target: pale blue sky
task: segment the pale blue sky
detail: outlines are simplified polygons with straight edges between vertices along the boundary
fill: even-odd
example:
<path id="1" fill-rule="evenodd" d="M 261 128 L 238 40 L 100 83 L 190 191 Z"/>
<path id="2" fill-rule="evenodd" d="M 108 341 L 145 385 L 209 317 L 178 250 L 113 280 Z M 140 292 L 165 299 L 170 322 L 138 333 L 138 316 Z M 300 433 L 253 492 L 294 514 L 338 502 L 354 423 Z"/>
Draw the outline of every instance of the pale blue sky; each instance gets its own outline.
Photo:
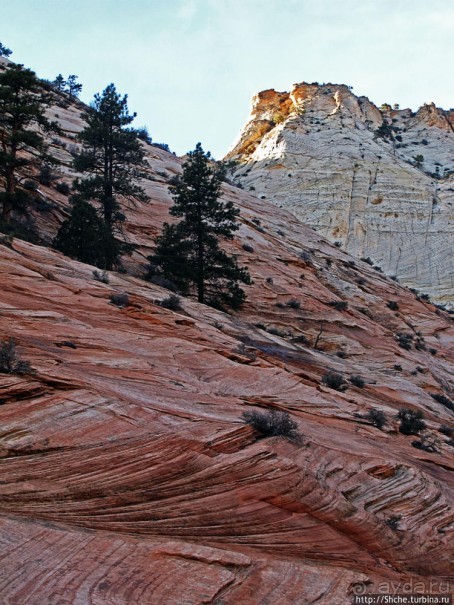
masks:
<path id="1" fill-rule="evenodd" d="M 293 82 L 318 81 L 353 85 L 355 94 L 367 96 L 376 103 L 388 102 L 415 109 L 425 102 L 433 101 L 444 108 L 454 107 L 454 81 L 451 74 L 454 61 L 454 0 L 2 0 L 0 7 L 0 41 L 14 51 L 12 59 L 34 69 L 39 76 L 52 79 L 59 73 L 77 73 L 84 86 L 81 100 L 88 101 L 112 81 L 120 93 L 129 93 L 129 109 L 138 113 L 136 125 L 147 125 L 154 141 L 167 142 L 179 155 L 191 150 L 199 140 L 218 159 L 228 150 L 248 116 L 252 94 L 264 89 L 289 90 Z"/>

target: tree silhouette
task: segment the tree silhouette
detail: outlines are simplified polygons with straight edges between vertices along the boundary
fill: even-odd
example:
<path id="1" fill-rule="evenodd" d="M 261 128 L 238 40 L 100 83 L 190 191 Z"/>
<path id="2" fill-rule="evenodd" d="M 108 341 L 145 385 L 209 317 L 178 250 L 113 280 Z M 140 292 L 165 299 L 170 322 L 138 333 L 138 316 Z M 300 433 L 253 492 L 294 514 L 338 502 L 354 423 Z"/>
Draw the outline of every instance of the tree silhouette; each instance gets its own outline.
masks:
<path id="1" fill-rule="evenodd" d="M 26 166 L 31 162 L 30 157 L 26 157 L 23 152 L 37 152 L 42 155 L 45 149 L 44 141 L 41 131 L 57 130 L 56 124 L 49 122 L 45 115 L 45 110 L 51 103 L 51 96 L 44 91 L 34 72 L 18 64 L 11 64 L 0 76 L 0 174 L 5 178 L 5 191 L 0 193 L 0 201 L 2 205 L 2 218 L 6 223 L 10 222 L 13 209 L 23 210 L 29 198 L 25 189 L 18 183 L 17 169 Z"/>
<path id="2" fill-rule="evenodd" d="M 114 84 L 109 84 L 102 94 L 96 94 L 90 107 L 82 116 L 88 124 L 78 136 L 83 145 L 83 151 L 75 157 L 74 164 L 76 170 L 89 175 L 83 179 L 76 180 L 75 188 L 86 201 L 100 203 L 105 222 L 112 228 L 114 224 L 122 221 L 125 217 L 119 212 L 122 205 L 134 198 L 147 199 L 142 188 L 134 182 L 138 175 L 137 167 L 142 166 L 144 154 L 135 130 L 127 127 L 134 119 L 136 114 L 128 114 L 127 95 L 122 98 L 117 92 Z"/>
<path id="3" fill-rule="evenodd" d="M 233 202 L 224 202 L 220 200 L 221 193 L 222 171 L 210 163 L 210 154 L 203 151 L 199 142 L 194 150 L 188 154 L 189 159 L 183 166 L 183 174 L 171 188 L 175 204 L 170 210 L 171 215 L 183 218 L 180 222 L 173 225 L 165 224 L 162 235 L 157 238 L 157 245 L 154 255 L 149 257 L 151 264 L 151 273 L 172 280 L 182 293 L 188 294 L 194 287 L 199 302 L 218 307 L 226 305 L 237 308 L 245 301 L 245 292 L 238 286 L 239 281 L 250 285 L 251 281 L 248 271 L 239 266 L 235 257 L 227 254 L 219 245 L 220 239 L 232 240 L 235 231 L 239 228 L 237 221 L 239 210 L 233 206 Z"/>

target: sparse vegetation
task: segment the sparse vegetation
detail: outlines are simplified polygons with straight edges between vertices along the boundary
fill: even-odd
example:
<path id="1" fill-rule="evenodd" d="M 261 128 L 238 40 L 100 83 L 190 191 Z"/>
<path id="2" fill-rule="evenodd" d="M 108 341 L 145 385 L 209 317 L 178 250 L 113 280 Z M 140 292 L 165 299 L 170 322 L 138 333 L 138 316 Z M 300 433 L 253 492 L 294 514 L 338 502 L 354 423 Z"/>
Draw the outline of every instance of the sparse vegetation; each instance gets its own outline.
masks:
<path id="1" fill-rule="evenodd" d="M 451 427 L 447 425 L 441 425 L 438 430 L 439 430 L 439 432 L 449 437 L 451 437 L 454 433 L 454 429 Z"/>
<path id="2" fill-rule="evenodd" d="M 12 338 L 3 340 L 3 341 L 0 345 L 0 373 L 4 373 L 22 375 L 30 374 L 33 371 L 29 362 L 21 358 L 17 350 L 15 342 Z"/>
<path id="3" fill-rule="evenodd" d="M 64 195 L 69 195 L 70 191 L 70 187 L 67 183 L 63 182 L 58 182 L 55 187 L 56 191 Z"/>
<path id="4" fill-rule="evenodd" d="M 348 307 L 348 302 L 339 300 L 340 301 L 330 301 L 329 300 L 328 305 L 340 311 L 346 310 Z"/>
<path id="5" fill-rule="evenodd" d="M 359 388 L 363 388 L 365 385 L 365 380 L 359 375 L 351 375 L 349 379 L 350 383 Z"/>
<path id="6" fill-rule="evenodd" d="M 286 306 L 296 310 L 300 309 L 301 304 L 300 303 L 298 300 L 294 299 L 289 299 L 291 300 L 287 301 Z"/>
<path id="7" fill-rule="evenodd" d="M 122 308 L 128 305 L 129 303 L 129 297 L 127 293 L 119 293 L 117 294 L 111 294 L 109 298 L 110 302 L 114 305 L 118 307 Z"/>
<path id="8" fill-rule="evenodd" d="M 401 517 L 400 515 L 394 515 L 388 518 L 387 518 L 385 522 L 387 526 L 391 528 L 395 532 L 398 528 Z"/>
<path id="9" fill-rule="evenodd" d="M 431 397 L 436 401 L 444 406 L 448 409 L 454 412 L 454 402 L 443 394 L 435 393 L 431 393 Z"/>
<path id="10" fill-rule="evenodd" d="M 346 390 L 348 386 L 343 376 L 336 372 L 330 371 L 323 375 L 322 379 L 322 383 L 326 386 L 330 388 L 341 392 Z"/>
<path id="11" fill-rule="evenodd" d="M 254 252 L 254 248 L 249 244 L 245 243 L 242 246 L 243 250 L 249 253 L 253 253 Z"/>
<path id="12" fill-rule="evenodd" d="M 412 348 L 414 336 L 410 333 L 402 333 L 400 332 L 396 334 L 396 338 L 398 345 L 402 348 L 406 350 L 411 350 Z"/>
<path id="13" fill-rule="evenodd" d="M 395 301 L 388 301 L 387 303 L 387 307 L 391 310 L 395 311 L 399 310 L 399 306 L 397 302 Z"/>
<path id="14" fill-rule="evenodd" d="M 440 442 L 435 436 L 429 435 L 422 435 L 419 440 L 415 440 L 411 443 L 413 447 L 426 451 L 430 453 L 438 453 L 439 451 Z"/>
<path id="15" fill-rule="evenodd" d="M 298 430 L 298 426 L 296 422 L 291 419 L 288 412 L 272 409 L 262 413 L 254 410 L 243 412 L 242 417 L 243 421 L 250 425 L 259 433 L 264 437 L 280 436 L 300 444 L 302 437 Z"/>
<path id="16" fill-rule="evenodd" d="M 160 306 L 167 309 L 174 311 L 178 311 L 182 310 L 181 301 L 180 297 L 177 296 L 173 294 L 166 298 L 160 301 Z"/>
<path id="17" fill-rule="evenodd" d="M 381 430 L 387 421 L 386 414 L 381 410 L 374 408 L 369 410 L 365 417 L 372 425 Z"/>
<path id="18" fill-rule="evenodd" d="M 397 415 L 397 418 L 400 422 L 399 430 L 402 434 L 409 435 L 415 435 L 426 429 L 426 425 L 423 419 L 423 414 L 420 410 L 415 411 L 408 409 L 400 409 Z"/>

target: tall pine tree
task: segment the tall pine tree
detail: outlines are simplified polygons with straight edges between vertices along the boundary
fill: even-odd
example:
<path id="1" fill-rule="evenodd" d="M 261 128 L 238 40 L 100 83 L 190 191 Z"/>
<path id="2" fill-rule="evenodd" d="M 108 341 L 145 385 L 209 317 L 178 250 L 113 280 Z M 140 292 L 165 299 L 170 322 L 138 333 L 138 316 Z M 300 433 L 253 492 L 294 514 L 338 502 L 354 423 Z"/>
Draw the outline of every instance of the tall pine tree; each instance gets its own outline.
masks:
<path id="1" fill-rule="evenodd" d="M 58 128 L 55 124 L 49 122 L 45 115 L 45 110 L 51 103 L 51 96 L 44 91 L 34 72 L 18 64 L 11 64 L 0 76 L 0 174 L 4 179 L 5 191 L 0 193 L 0 201 L 2 205 L 2 218 L 5 223 L 10 223 L 13 209 L 23 209 L 28 199 L 28 194 L 20 185 L 17 175 L 17 169 L 30 163 L 30 155 L 23 152 L 38 153 L 42 155 L 45 147 L 42 132 Z"/>
<path id="2" fill-rule="evenodd" d="M 154 255 L 150 256 L 150 273 L 173 281 L 182 293 L 187 294 L 194 288 L 199 302 L 218 307 L 230 306 L 236 308 L 245 301 L 245 293 L 239 286 L 239 282 L 250 284 L 251 280 L 247 270 L 239 266 L 235 257 L 227 254 L 220 246 L 220 239 L 233 240 L 233 234 L 239 227 L 237 220 L 240 211 L 232 203 L 220 201 L 221 193 L 222 172 L 210 162 L 210 154 L 204 152 L 199 142 L 194 150 L 188 154 L 189 159 L 183 166 L 183 174 L 171 188 L 175 204 L 170 208 L 170 214 L 183 220 L 173 225 L 165 224 L 162 235 L 157 238 L 157 245 Z"/>
<path id="3" fill-rule="evenodd" d="M 92 103 L 86 113 L 82 115 L 87 125 L 78 137 L 83 145 L 83 151 L 75 158 L 74 165 L 77 171 L 90 175 L 75 182 L 76 191 L 87 201 L 99 204 L 105 221 L 111 228 L 124 218 L 120 210 L 125 203 L 133 198 L 146 199 L 143 189 L 136 184 L 137 170 L 143 163 L 144 153 L 134 128 L 127 128 L 137 115 L 128 113 L 127 95 L 122 97 L 117 92 L 114 84 L 109 84 L 102 94 L 96 94 Z"/>
<path id="4" fill-rule="evenodd" d="M 123 205 L 135 199 L 147 200 L 142 188 L 137 185 L 138 167 L 142 166 L 144 154 L 135 129 L 128 127 L 137 115 L 128 113 L 127 96 L 122 97 L 118 94 L 114 85 L 110 84 L 101 94 L 96 94 L 90 108 L 82 115 L 87 125 L 77 138 L 84 144 L 82 150 L 75 158 L 73 167 L 87 176 L 75 180 L 73 184 L 75 193 L 70 200 L 75 204 L 68 220 L 63 224 L 54 241 L 55 247 L 67 254 L 85 262 L 90 262 L 102 268 L 111 269 L 119 263 L 121 254 L 131 252 L 134 247 L 124 242 L 120 242 L 117 237 L 122 235 L 121 223 L 125 219 L 121 209 Z M 100 211 L 100 217 L 96 216 L 94 208 Z M 70 242 L 66 243 L 64 238 L 69 238 Z"/>

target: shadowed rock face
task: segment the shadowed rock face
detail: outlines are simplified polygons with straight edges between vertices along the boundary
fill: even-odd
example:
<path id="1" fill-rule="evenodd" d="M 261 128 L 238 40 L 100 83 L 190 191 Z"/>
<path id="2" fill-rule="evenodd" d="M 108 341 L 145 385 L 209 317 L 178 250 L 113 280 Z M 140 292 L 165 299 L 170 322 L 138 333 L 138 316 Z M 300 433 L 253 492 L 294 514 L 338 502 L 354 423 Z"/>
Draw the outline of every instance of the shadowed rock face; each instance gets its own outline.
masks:
<path id="1" fill-rule="evenodd" d="M 247 190 L 252 187 L 256 195 L 290 211 L 332 241 L 340 241 L 344 250 L 358 257 L 371 257 L 389 275 L 397 275 L 402 282 L 427 293 L 437 301 L 452 304 L 454 297 L 452 281 L 453 266 L 454 112 L 438 109 L 434 104 L 425 105 L 415 113 L 408 109 L 400 110 L 385 106 L 379 109 L 365 97 L 357 97 L 344 85 L 312 85 L 296 84 L 289 94 L 267 89 L 254 97 L 251 117 L 228 156 L 241 161 L 234 174 Z"/>
<path id="2" fill-rule="evenodd" d="M 108 285 L 92 279 L 94 268 L 17 239 L 0 247 L 0 335 L 15 338 L 20 356 L 30 361 L 36 373 L 26 376 L 0 374 L 0 594 L 5 604 L 132 605 L 222 603 L 339 604 L 364 587 L 370 593 L 408 582 L 429 588 L 431 580 L 450 580 L 452 553 L 452 448 L 438 426 L 452 424 L 452 412 L 429 395 L 452 392 L 453 331 L 450 316 L 421 300 L 367 264 L 353 259 L 285 211 L 226 184 L 223 195 L 241 208 L 241 229 L 229 247 L 250 270 L 255 284 L 247 288 L 248 300 L 241 312 L 229 315 L 182 298 L 183 312 L 168 311 L 157 304 L 170 292 L 131 275 L 111 272 Z M 181 171 L 180 159 L 148 145 L 142 184 L 152 199 L 127 211 L 126 234 L 139 248 L 127 265 L 138 274 L 171 205 L 167 180 Z M 244 410 L 287 410 L 303 435 L 303 445 L 276 437 L 263 439 L 240 419 Z M 438 454 L 413 448 L 415 437 L 399 434 L 395 414 L 403 407 L 424 412 L 428 435 L 436 439 Z M 83 127 L 75 107 L 56 109 L 66 133 L 51 144 L 63 163 L 61 179 L 72 179 L 69 135 Z M 67 198 L 51 188 L 40 187 L 40 194 L 53 204 L 48 212 L 33 211 L 40 230 L 49 241 L 68 210 Z M 322 384 L 326 370 L 363 377 L 366 385 L 339 392 Z M 389 421 L 381 432 L 363 417 L 373 407 L 385 412 Z M 130 304 L 122 309 L 109 303 L 111 293 L 127 292 Z M 411 334 L 411 349 L 398 347 L 397 333 Z"/>

